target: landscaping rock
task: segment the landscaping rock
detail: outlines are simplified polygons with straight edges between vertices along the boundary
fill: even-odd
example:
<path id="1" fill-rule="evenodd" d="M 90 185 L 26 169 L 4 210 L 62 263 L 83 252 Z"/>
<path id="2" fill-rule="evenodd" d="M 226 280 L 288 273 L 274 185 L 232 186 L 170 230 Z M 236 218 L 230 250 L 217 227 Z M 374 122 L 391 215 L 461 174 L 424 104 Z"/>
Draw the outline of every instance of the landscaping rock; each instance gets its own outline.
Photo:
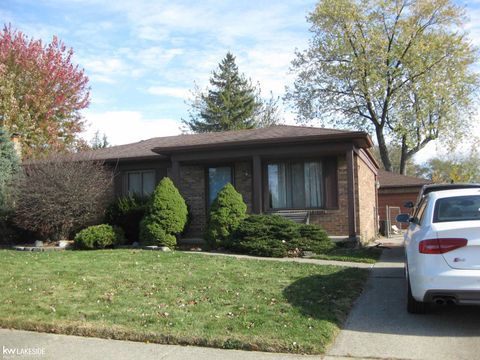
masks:
<path id="1" fill-rule="evenodd" d="M 33 246 L 38 247 L 42 247 L 44 246 L 43 241 L 39 240 L 36 240 L 35 243 L 35 245 Z"/>
<path id="2" fill-rule="evenodd" d="M 158 247 L 160 246 L 146 246 L 142 248 L 145 250 L 159 251 L 166 252 L 170 251 L 172 250 L 168 247 L 164 246 Z"/>
<path id="3" fill-rule="evenodd" d="M 60 240 L 59 242 L 58 240 L 58 245 L 57 245 L 58 247 L 63 249 L 64 248 L 70 248 L 74 245 L 73 244 L 71 241 L 65 240 Z"/>

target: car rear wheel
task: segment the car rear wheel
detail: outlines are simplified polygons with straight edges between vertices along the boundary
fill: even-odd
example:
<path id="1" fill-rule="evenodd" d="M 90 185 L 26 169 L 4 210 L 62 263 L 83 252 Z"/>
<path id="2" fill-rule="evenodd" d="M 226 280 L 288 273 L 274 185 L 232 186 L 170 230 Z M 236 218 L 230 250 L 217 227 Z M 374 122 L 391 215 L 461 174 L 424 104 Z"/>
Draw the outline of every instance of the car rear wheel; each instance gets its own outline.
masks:
<path id="1" fill-rule="evenodd" d="M 411 291 L 410 280 L 409 282 L 408 271 L 407 274 L 407 311 L 412 314 L 424 314 L 426 311 L 426 303 L 424 302 L 417 301 L 413 296 Z"/>

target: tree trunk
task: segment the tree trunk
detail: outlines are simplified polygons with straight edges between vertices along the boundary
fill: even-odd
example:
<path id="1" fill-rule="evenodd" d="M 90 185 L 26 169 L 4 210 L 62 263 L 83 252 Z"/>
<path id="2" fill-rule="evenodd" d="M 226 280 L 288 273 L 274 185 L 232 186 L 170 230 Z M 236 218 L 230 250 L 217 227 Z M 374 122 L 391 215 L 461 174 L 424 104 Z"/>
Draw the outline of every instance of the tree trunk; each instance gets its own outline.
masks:
<path id="1" fill-rule="evenodd" d="M 409 158 L 408 157 L 408 151 L 406 141 L 406 135 L 402 136 L 401 153 L 400 164 L 399 173 L 403 175 L 406 175 L 407 162 Z"/>
<path id="2" fill-rule="evenodd" d="M 377 125 L 376 130 L 376 135 L 378 143 L 381 160 L 386 171 L 392 171 L 392 167 L 386 142 L 384 136 L 383 131 L 383 127 Z"/>

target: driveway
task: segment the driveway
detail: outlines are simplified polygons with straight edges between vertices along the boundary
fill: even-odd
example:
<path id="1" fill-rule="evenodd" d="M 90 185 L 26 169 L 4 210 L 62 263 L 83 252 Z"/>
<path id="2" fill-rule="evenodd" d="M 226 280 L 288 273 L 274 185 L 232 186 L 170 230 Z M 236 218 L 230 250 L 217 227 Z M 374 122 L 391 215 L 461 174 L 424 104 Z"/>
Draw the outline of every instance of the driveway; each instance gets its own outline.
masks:
<path id="1" fill-rule="evenodd" d="M 406 288 L 403 272 L 403 248 L 398 245 L 384 251 L 380 262 L 375 265 L 363 294 L 358 300 L 348 318 L 345 326 L 328 352 L 328 357 L 334 359 L 340 357 L 396 359 L 437 359 L 480 359 L 480 307 L 434 307 L 426 315 L 414 315 L 408 314 L 405 307 L 406 295 Z"/>

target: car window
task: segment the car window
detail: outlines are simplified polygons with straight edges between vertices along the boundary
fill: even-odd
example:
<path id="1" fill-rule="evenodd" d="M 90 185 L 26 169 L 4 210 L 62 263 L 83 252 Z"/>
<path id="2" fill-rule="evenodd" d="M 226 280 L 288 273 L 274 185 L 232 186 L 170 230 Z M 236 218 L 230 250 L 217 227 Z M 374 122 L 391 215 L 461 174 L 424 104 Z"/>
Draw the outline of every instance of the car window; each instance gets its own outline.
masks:
<path id="1" fill-rule="evenodd" d="M 413 222 L 417 224 L 420 224 L 423 218 L 427 204 L 428 201 L 427 198 L 424 198 L 420 203 L 415 214 L 414 215 L 414 220 Z"/>
<path id="2" fill-rule="evenodd" d="M 463 221 L 474 220 L 480 220 L 480 196 L 470 195 L 472 196 L 458 196 L 438 199 L 435 204 L 434 215 L 433 222 Z"/>

